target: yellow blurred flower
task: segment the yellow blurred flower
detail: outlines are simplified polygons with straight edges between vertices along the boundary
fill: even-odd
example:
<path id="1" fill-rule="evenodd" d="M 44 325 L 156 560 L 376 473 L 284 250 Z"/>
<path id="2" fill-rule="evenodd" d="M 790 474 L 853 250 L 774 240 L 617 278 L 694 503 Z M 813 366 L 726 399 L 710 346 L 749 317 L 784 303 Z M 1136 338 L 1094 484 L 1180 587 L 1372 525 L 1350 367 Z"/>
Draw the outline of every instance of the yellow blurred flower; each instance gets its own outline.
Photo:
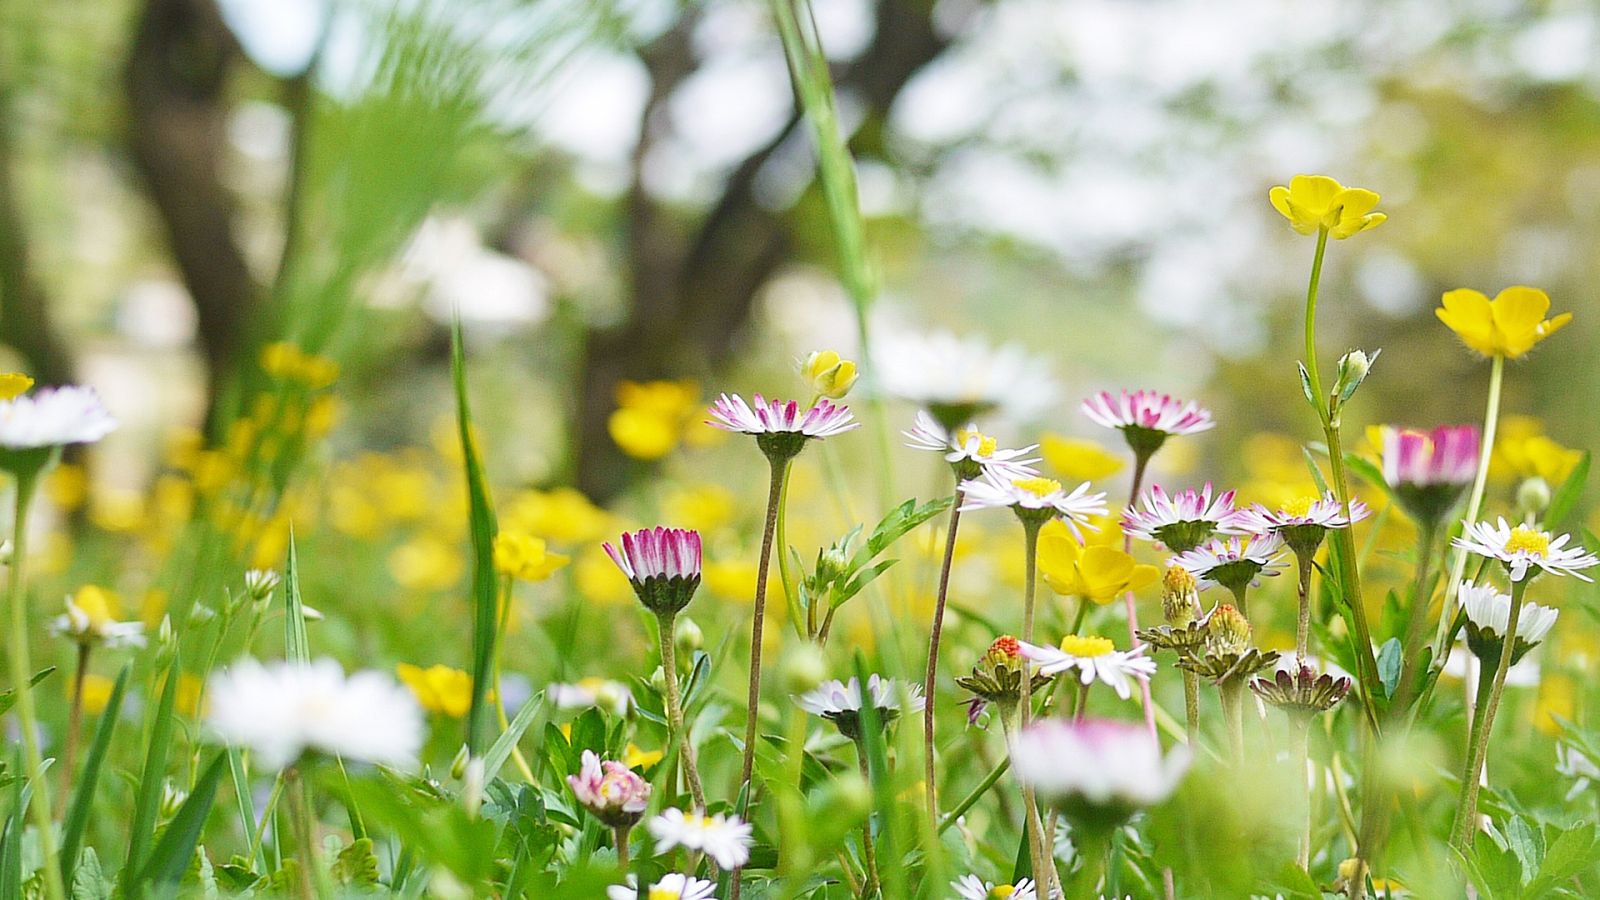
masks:
<path id="1" fill-rule="evenodd" d="M 1098 604 L 1108 603 L 1126 591 L 1137 590 L 1157 582 L 1161 571 L 1152 565 L 1137 563 L 1132 556 L 1118 548 L 1101 545 L 1082 546 L 1064 526 L 1059 529 L 1042 529 L 1039 539 L 1038 568 L 1047 585 L 1058 594 L 1086 599 Z"/>
<path id="2" fill-rule="evenodd" d="M 396 666 L 397 677 L 412 691 L 423 710 L 432 713 L 441 713 L 453 718 L 463 718 L 471 708 L 472 680 L 468 672 L 439 664 L 432 665 L 426 669 L 407 663 L 402 663 Z"/>
<path id="3" fill-rule="evenodd" d="M 859 372 L 855 362 L 843 359 L 835 350 L 813 351 L 799 362 L 799 370 L 807 385 L 816 396 L 837 400 L 846 396 L 858 378 Z"/>
<path id="4" fill-rule="evenodd" d="M 608 419 L 608 430 L 613 440 L 623 452 L 638 459 L 655 460 L 667 455 L 683 440 L 686 427 L 702 413 L 702 407 L 698 385 L 691 381 L 662 381 L 640 382 L 624 381 L 617 387 L 616 396 L 618 407 Z"/>
<path id="5" fill-rule="evenodd" d="M 203 714 L 207 705 L 204 696 L 205 683 L 203 679 L 187 672 L 180 673 L 175 699 L 176 710 L 182 715 L 189 717 L 195 717 Z"/>
<path id="6" fill-rule="evenodd" d="M 1537 477 L 1542 478 L 1553 487 L 1558 487 L 1566 481 L 1582 458 L 1582 451 L 1563 446 L 1544 434 L 1539 419 L 1527 416 L 1512 416 L 1503 420 L 1491 454 L 1490 477 L 1500 481 L 1509 481 Z"/>
<path id="7" fill-rule="evenodd" d="M 706 560 L 702 567 L 702 583 L 711 593 L 724 599 L 744 603 L 752 603 L 759 570 L 758 565 L 752 560 Z M 769 571 L 769 587 L 773 581 Z"/>
<path id="8" fill-rule="evenodd" d="M 632 586 L 623 572 L 609 558 L 598 544 L 591 544 L 582 550 L 574 566 L 574 577 L 578 590 L 584 599 L 601 604 L 612 605 L 629 601 L 635 597 Z"/>
<path id="9" fill-rule="evenodd" d="M 306 387 L 314 390 L 328 387 L 338 379 L 339 367 L 337 363 L 325 357 L 305 353 L 295 344 L 283 340 L 266 345 L 261 351 L 260 362 L 262 369 L 275 378 L 298 382 Z"/>
<path id="10" fill-rule="evenodd" d="M 728 489 L 718 484 L 706 483 L 670 489 L 664 501 L 666 519 L 676 526 L 704 532 L 712 531 L 726 525 L 733 520 L 736 510 L 735 495 Z"/>
<path id="11" fill-rule="evenodd" d="M 563 487 L 547 491 L 527 490 L 514 495 L 501 511 L 501 522 L 506 528 L 519 530 L 569 546 L 594 541 L 605 535 L 611 528 L 611 516 L 592 503 L 580 492 L 573 488 Z"/>
<path id="12" fill-rule="evenodd" d="M 137 491 L 107 488 L 96 492 L 91 499 L 89 517 L 91 522 L 103 530 L 118 533 L 130 533 L 138 530 L 144 522 L 145 512 L 144 497 Z"/>
<path id="13" fill-rule="evenodd" d="M 113 679 L 93 673 L 89 673 L 83 676 L 81 705 L 84 712 L 90 715 L 97 715 L 103 712 L 108 704 L 114 685 Z"/>
<path id="14" fill-rule="evenodd" d="M 646 769 L 660 762 L 664 757 L 664 752 L 660 750 L 645 750 L 630 742 L 626 747 L 623 756 L 623 764 L 629 769 Z"/>
<path id="15" fill-rule="evenodd" d="M 1291 179 L 1289 186 L 1274 186 L 1268 194 L 1273 207 L 1283 215 L 1297 232 L 1310 235 L 1324 228 L 1334 239 L 1344 239 L 1381 224 L 1387 218 L 1385 214 L 1371 212 L 1381 198 L 1377 193 L 1359 188 L 1347 188 L 1331 177 L 1320 175 L 1298 175 Z"/>
<path id="16" fill-rule="evenodd" d="M 1531 711 L 1532 724 L 1547 735 L 1559 736 L 1565 731 L 1556 717 L 1570 721 L 1576 719 L 1576 707 L 1578 692 L 1574 679 L 1565 674 L 1548 674 L 1540 681 L 1537 700 Z"/>
<path id="17" fill-rule="evenodd" d="M 503 530 L 495 538 L 493 549 L 494 566 L 501 574 L 525 581 L 539 581 L 545 579 L 570 562 L 570 556 L 549 552 L 545 540 L 520 531 Z"/>
<path id="18" fill-rule="evenodd" d="M 1441 308 L 1435 310 L 1437 317 L 1470 348 L 1485 356 L 1502 356 L 1515 360 L 1525 355 L 1538 343 L 1570 323 L 1573 314 L 1563 313 L 1550 319 L 1544 319 L 1552 302 L 1544 291 L 1524 286 L 1513 286 L 1503 290 L 1492 300 L 1482 293 L 1469 289 L 1452 290 L 1443 295 Z"/>
<path id="19" fill-rule="evenodd" d="M 1121 455 L 1109 451 L 1095 441 L 1049 433 L 1040 439 L 1040 450 L 1046 464 L 1063 476 L 1064 480 L 1076 482 L 1100 480 L 1116 473 L 1127 464 Z"/>
<path id="20" fill-rule="evenodd" d="M 676 448 L 680 439 L 680 428 L 674 420 L 646 410 L 629 408 L 620 408 L 612 412 L 608 420 L 608 431 L 612 439 L 625 454 L 634 458 L 648 461 L 660 459 Z"/>
<path id="21" fill-rule="evenodd" d="M 62 463 L 49 473 L 44 482 L 44 487 L 46 494 L 54 505 L 63 512 L 71 512 L 81 507 L 88 496 L 89 484 L 87 473 L 83 466 L 70 463 Z M 0 389 L 0 396 L 5 392 Z"/>
<path id="22" fill-rule="evenodd" d="M 420 535 L 395 548 L 388 557 L 388 565 L 391 575 L 398 584 L 411 590 L 426 591 L 444 590 L 457 584 L 463 572 L 464 564 L 460 553 L 455 547 L 432 535 Z"/>
<path id="23" fill-rule="evenodd" d="M 0 401 L 6 401 L 14 399 L 29 390 L 34 384 L 34 379 L 24 374 L 15 372 L 0 373 Z"/>

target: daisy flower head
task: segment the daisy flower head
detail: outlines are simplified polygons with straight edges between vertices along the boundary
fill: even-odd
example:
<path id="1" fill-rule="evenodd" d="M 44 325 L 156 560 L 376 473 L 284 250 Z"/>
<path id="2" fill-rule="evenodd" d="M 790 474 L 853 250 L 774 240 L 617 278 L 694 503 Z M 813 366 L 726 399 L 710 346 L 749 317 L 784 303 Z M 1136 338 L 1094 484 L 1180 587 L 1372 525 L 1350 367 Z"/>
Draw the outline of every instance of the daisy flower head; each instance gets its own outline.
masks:
<path id="1" fill-rule="evenodd" d="M 1105 391 L 1084 400 L 1080 408 L 1086 416 L 1099 425 L 1120 430 L 1138 460 L 1146 460 L 1158 450 L 1170 436 L 1200 433 L 1215 426 L 1211 413 L 1191 401 L 1186 402 L 1156 391 L 1142 389 L 1131 393 L 1125 390 L 1115 394 Z"/>
<path id="2" fill-rule="evenodd" d="M 871 674 L 864 692 L 858 678 L 852 677 L 846 682 L 831 680 L 796 698 L 799 705 L 805 711 L 832 721 L 845 737 L 855 740 L 860 737 L 860 713 L 865 703 L 870 702 L 877 712 L 880 724 L 887 725 L 901 714 L 919 712 L 924 709 L 925 700 L 920 686 Z"/>
<path id="3" fill-rule="evenodd" d="M 1089 517 L 1106 513 L 1105 493 L 1090 493 L 1090 484 L 1086 482 L 1068 492 L 1059 481 L 1038 476 L 1014 478 L 993 470 L 985 470 L 980 478 L 962 481 L 959 488 L 965 498 L 960 510 L 964 512 L 988 508 L 1011 508 L 1025 522 L 1043 523 L 1053 518 L 1061 518 L 1081 540 L 1080 526 L 1087 524 Z"/>
<path id="4" fill-rule="evenodd" d="M 1298 556 L 1307 557 L 1318 549 L 1328 530 L 1345 528 L 1370 516 L 1370 509 L 1359 500 L 1351 499 L 1347 513 L 1345 505 L 1330 491 L 1320 496 L 1303 496 L 1291 500 L 1274 509 L 1258 504 L 1239 512 L 1234 523 L 1244 531 L 1257 534 L 1278 533 Z"/>
<path id="5" fill-rule="evenodd" d="M 585 750 L 582 755 L 580 773 L 568 776 L 567 780 L 578 802 L 605 825 L 614 828 L 633 826 L 642 816 L 648 805 L 652 792 L 651 785 L 623 763 L 611 760 L 602 760 L 593 751 Z"/>
<path id="6" fill-rule="evenodd" d="M 657 843 L 656 849 L 664 853 L 679 845 L 693 851 L 702 851 L 720 866 L 729 869 L 741 867 L 748 861 L 753 840 L 753 827 L 736 816 L 722 813 L 710 816 L 702 812 L 688 813 L 678 808 L 669 808 L 648 821 L 647 827 Z"/>
<path id="7" fill-rule="evenodd" d="M 977 430 L 973 422 L 953 431 L 948 430 L 924 410 L 918 410 L 911 430 L 903 432 L 908 446 L 914 449 L 939 452 L 962 479 L 976 478 L 987 468 L 1009 478 L 1025 478 L 1037 474 L 1031 465 L 1039 459 L 1026 457 L 1037 445 L 1016 449 L 1000 448 L 996 439 Z"/>
<path id="8" fill-rule="evenodd" d="M 838 435 L 859 427 L 848 407 L 837 405 L 826 399 L 821 399 L 804 411 L 797 401 L 768 400 L 759 393 L 754 394 L 752 406 L 740 396 L 723 393 L 711 407 L 708 424 L 726 431 L 755 435 L 759 448 L 771 459 L 786 460 L 798 454 L 808 439 L 821 439 Z"/>
<path id="9" fill-rule="evenodd" d="M 1553 536 L 1548 532 L 1522 525 L 1510 526 L 1502 516 L 1495 525 L 1485 522 L 1469 523 L 1464 534 L 1453 541 L 1455 546 L 1477 555 L 1501 561 L 1506 567 L 1513 582 L 1520 582 L 1531 575 L 1543 572 L 1558 575 L 1571 575 L 1584 581 L 1593 581 L 1579 571 L 1600 564 L 1600 559 L 1580 546 L 1567 547 L 1571 535 Z"/>
<path id="10" fill-rule="evenodd" d="M 1463 582 L 1459 592 L 1460 604 L 1466 616 L 1466 638 L 1469 649 L 1482 661 L 1486 669 L 1497 666 L 1509 624 L 1512 596 L 1499 591 L 1492 585 Z M 1558 610 L 1530 602 L 1524 604 L 1519 614 L 1511 664 L 1515 664 L 1546 637 L 1558 618 Z"/>
<path id="11" fill-rule="evenodd" d="M 982 880 L 975 875 L 968 874 L 950 884 L 960 900 L 1037 900 L 1037 890 L 1034 882 L 1030 879 L 1024 878 L 1014 884 L 996 884 Z"/>
<path id="12" fill-rule="evenodd" d="M 877 386 L 885 393 L 924 408 L 949 432 L 982 413 L 992 413 L 1011 421 L 1026 421 L 1046 410 L 1056 397 L 1059 389 L 1047 362 L 1011 344 L 995 347 L 980 338 L 960 338 L 946 331 L 929 334 L 888 334 L 876 342 L 872 351 Z"/>
<path id="13" fill-rule="evenodd" d="M 667 873 L 651 885 L 641 899 L 636 886 L 636 877 L 630 873 L 627 885 L 613 885 L 607 889 L 607 900 L 714 900 L 715 882 L 679 873 Z"/>
<path id="14" fill-rule="evenodd" d="M 145 645 L 144 626 L 141 622 L 122 622 L 116 620 L 113 610 L 114 601 L 107 591 L 93 585 L 86 585 L 75 594 L 65 597 L 65 612 L 51 621 L 50 628 L 53 634 L 65 636 L 82 645 L 103 645 L 109 649 L 126 646 L 141 647 Z"/>
<path id="15" fill-rule="evenodd" d="M 1019 734 L 1010 753 L 1017 778 L 1059 809 L 1077 829 L 1093 834 L 1106 834 L 1125 823 L 1135 812 L 1163 801 L 1173 792 L 1189 764 L 1188 753 L 1179 747 L 1163 758 L 1158 744 L 1142 726 L 1126 722 L 1092 720 L 1074 723 L 1054 719 L 1034 723 Z"/>
<path id="16" fill-rule="evenodd" d="M 1183 553 L 1196 547 L 1218 533 L 1230 534 L 1247 532 L 1240 512 L 1235 511 L 1233 504 L 1235 492 L 1230 489 L 1213 498 L 1213 486 L 1208 482 L 1198 491 L 1191 488 L 1170 496 L 1160 484 L 1152 485 L 1135 504 L 1125 510 L 1122 517 L 1122 528 L 1133 537 L 1163 545 L 1174 553 Z"/>
<path id="17" fill-rule="evenodd" d="M 207 720 L 210 731 L 222 742 L 250 750 L 261 765 L 270 770 L 284 769 L 308 754 L 336 755 L 346 760 L 394 766 L 407 766 L 415 760 L 423 739 L 423 715 L 410 691 L 386 675 L 367 670 L 347 676 L 337 662 L 325 658 L 306 664 L 279 661 L 266 666 L 247 657 L 211 679 Z"/>
<path id="18" fill-rule="evenodd" d="M 547 690 L 550 699 L 558 708 L 567 709 L 598 708 L 617 716 L 626 716 L 634 705 L 630 690 L 625 683 L 591 676 L 574 683 L 550 684 Z"/>
<path id="19" fill-rule="evenodd" d="M 1264 535 L 1239 535 L 1214 539 L 1177 556 L 1174 562 L 1188 571 L 1196 578 L 1201 589 L 1220 585 L 1239 595 L 1247 587 L 1257 583 L 1259 575 L 1275 576 L 1285 541 L 1279 534 L 1269 533 Z"/>
<path id="20" fill-rule="evenodd" d="M 47 464 L 56 450 L 65 445 L 97 442 L 116 428 L 117 424 L 92 388 L 77 386 L 52 387 L 0 401 L 0 467 L 15 474 L 36 472 Z"/>
<path id="21" fill-rule="evenodd" d="M 1378 430 L 1383 476 L 1404 509 L 1419 523 L 1434 526 L 1443 520 L 1474 480 L 1479 463 L 1480 446 L 1479 431 L 1474 425 L 1439 427 L 1427 432 L 1385 426 Z"/>
<path id="22" fill-rule="evenodd" d="M 1117 651 L 1111 640 L 1100 636 L 1065 635 L 1058 647 L 1046 647 L 1020 642 L 1022 655 L 1038 664 L 1040 673 L 1051 676 L 1075 670 L 1080 684 L 1089 685 L 1098 680 L 1112 688 L 1122 700 L 1130 699 L 1134 679 L 1147 680 L 1157 670 L 1155 661 L 1143 655 L 1143 645 L 1131 651 Z"/>
<path id="23" fill-rule="evenodd" d="M 603 549 L 628 579 L 638 597 L 645 607 L 658 615 L 672 615 L 686 607 L 701 582 L 702 542 L 698 531 L 658 527 L 622 534 L 617 546 L 607 541 L 602 544 Z"/>

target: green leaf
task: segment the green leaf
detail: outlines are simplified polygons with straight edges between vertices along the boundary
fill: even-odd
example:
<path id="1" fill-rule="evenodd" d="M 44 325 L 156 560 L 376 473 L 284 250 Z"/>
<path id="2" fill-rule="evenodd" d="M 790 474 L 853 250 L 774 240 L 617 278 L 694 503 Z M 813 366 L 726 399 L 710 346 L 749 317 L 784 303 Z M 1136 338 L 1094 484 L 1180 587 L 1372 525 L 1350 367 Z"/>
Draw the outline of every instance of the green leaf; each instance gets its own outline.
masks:
<path id="1" fill-rule="evenodd" d="M 1400 677 L 1403 661 L 1401 642 L 1398 638 L 1391 638 L 1381 646 L 1377 662 L 1379 675 L 1383 686 L 1386 697 L 1392 697 Z"/>
<path id="2" fill-rule="evenodd" d="M 1344 458 L 1346 469 L 1355 474 L 1371 486 L 1381 490 L 1388 498 L 1393 499 L 1393 493 L 1378 465 L 1369 460 L 1352 453 L 1345 453 Z"/>
<path id="3" fill-rule="evenodd" d="M 305 626 L 304 607 L 299 580 L 299 570 L 295 540 L 291 525 L 288 543 L 284 582 L 284 591 L 286 608 L 285 621 L 286 660 L 306 665 L 310 660 L 309 642 Z"/>
<path id="4" fill-rule="evenodd" d="M 513 750 L 542 707 L 543 694 L 529 698 L 508 725 L 507 729 L 499 736 L 484 757 L 484 781 L 488 782 L 494 779 L 511 755 Z"/>
<path id="5" fill-rule="evenodd" d="M 74 877 L 69 881 L 71 900 L 108 900 L 113 896 L 114 884 L 105 876 L 97 855 L 92 847 L 85 848 Z"/>
<path id="6" fill-rule="evenodd" d="M 18 699 L 15 689 L 8 689 L 0 693 L 0 715 L 4 715 L 14 706 Z M 29 688 L 35 686 L 56 671 L 56 667 L 52 666 L 42 670 L 29 679 Z"/>
<path id="7" fill-rule="evenodd" d="M 175 703 L 181 668 L 179 654 L 175 653 L 164 674 L 165 684 L 155 715 L 130 827 L 128 851 L 121 875 L 122 894 L 136 897 L 130 889 L 145 866 L 159 809 L 169 752 L 176 724 Z"/>
<path id="8" fill-rule="evenodd" d="M 1592 456 L 1591 451 L 1584 451 L 1580 459 L 1567 479 L 1556 489 L 1544 517 L 1543 523 L 1546 529 L 1554 529 L 1559 526 L 1572 510 L 1582 495 L 1590 468 Z"/>
<path id="9" fill-rule="evenodd" d="M 1306 366 L 1303 362 L 1297 362 L 1300 382 L 1303 394 L 1310 407 L 1320 415 L 1324 412 L 1321 408 L 1314 392 Z"/>
<path id="10" fill-rule="evenodd" d="M 88 821 L 93 806 L 101 770 L 114 733 L 126 687 L 132 668 L 131 663 L 124 666 L 116 680 L 106 705 L 100 717 L 93 741 L 82 771 L 76 780 L 67 816 L 63 825 L 60 858 L 63 882 L 70 885 L 75 884 L 74 874 Z"/>
<path id="11" fill-rule="evenodd" d="M 497 527 L 475 438 L 467 391 L 465 354 L 460 317 L 452 325 L 452 374 L 457 405 L 459 438 L 462 445 L 469 504 L 470 531 L 473 563 L 472 571 L 473 633 L 472 694 L 467 723 L 467 746 L 473 755 L 480 755 L 491 741 L 493 720 L 488 694 L 493 672 L 498 622 L 498 586 L 493 564 L 493 544 Z"/>
<path id="12" fill-rule="evenodd" d="M 1524 885 L 1531 880 L 1540 867 L 1544 856 L 1544 847 L 1543 838 L 1523 817 L 1514 815 L 1507 824 L 1506 835 L 1509 847 L 1519 863 L 1521 872 L 1521 881 Z"/>
<path id="13" fill-rule="evenodd" d="M 189 796 L 168 824 L 140 874 L 140 882 L 161 892 L 174 890 L 190 866 L 227 762 L 226 751 L 217 751 L 203 771 Z"/>
<path id="14" fill-rule="evenodd" d="M 1554 840 L 1550 842 L 1538 870 L 1537 876 L 1528 885 L 1527 896 L 1536 897 L 1563 882 L 1594 866 L 1600 860 L 1595 841 L 1595 825 L 1591 822 L 1584 822 L 1573 827 L 1560 830 Z"/>
<path id="15" fill-rule="evenodd" d="M 374 846 L 371 838 L 359 838 L 344 848 L 336 855 L 331 867 L 331 874 L 337 884 L 361 887 L 376 887 L 379 883 L 379 862 L 374 850 Z"/>
<path id="16" fill-rule="evenodd" d="M 907 500 L 888 514 L 876 527 L 863 546 L 851 559 L 851 571 L 860 568 L 905 534 L 948 509 L 953 502 L 954 497 L 944 497 L 926 503 L 919 507 L 914 499 Z"/>
<path id="17" fill-rule="evenodd" d="M 868 567 L 847 584 L 838 590 L 831 601 L 831 607 L 837 608 L 860 592 L 864 587 L 897 563 L 897 559 L 883 560 Z"/>

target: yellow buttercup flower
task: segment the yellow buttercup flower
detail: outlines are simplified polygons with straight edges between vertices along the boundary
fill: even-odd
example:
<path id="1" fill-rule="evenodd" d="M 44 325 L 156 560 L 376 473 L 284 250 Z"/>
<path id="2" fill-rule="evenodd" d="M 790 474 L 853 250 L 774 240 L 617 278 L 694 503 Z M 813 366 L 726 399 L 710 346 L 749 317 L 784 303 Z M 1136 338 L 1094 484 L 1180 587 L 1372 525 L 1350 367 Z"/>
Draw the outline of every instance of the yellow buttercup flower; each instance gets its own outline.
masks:
<path id="1" fill-rule="evenodd" d="M 439 664 L 424 669 L 415 665 L 402 663 L 396 666 L 397 677 L 412 691 L 423 710 L 432 713 L 441 713 L 453 718 L 460 718 L 466 715 L 471 706 L 472 678 L 467 672 Z"/>
<path id="2" fill-rule="evenodd" d="M 1526 416 L 1512 416 L 1503 420 L 1491 456 L 1490 477 L 1498 481 L 1518 480 L 1537 477 L 1544 479 L 1551 487 L 1564 484 L 1583 457 L 1582 451 L 1566 447 L 1545 435 L 1538 419 Z"/>
<path id="3" fill-rule="evenodd" d="M 83 676 L 81 687 L 81 705 L 84 712 L 90 715 L 97 715 L 104 711 L 109 702 L 110 696 L 114 687 L 114 680 L 105 676 L 92 673 L 88 673 Z"/>
<path id="4" fill-rule="evenodd" d="M 388 556 L 388 565 L 391 575 L 397 583 L 406 588 L 419 591 L 436 591 L 452 587 L 458 583 L 464 568 L 462 557 L 457 548 L 435 536 L 421 535 L 396 547 Z"/>
<path id="5" fill-rule="evenodd" d="M 519 530 L 569 546 L 597 540 L 611 529 L 611 517 L 576 489 L 564 487 L 547 491 L 529 490 L 518 493 L 505 505 L 501 518 L 502 524 L 507 529 Z"/>
<path id="6" fill-rule="evenodd" d="M 713 531 L 728 524 L 734 519 L 737 509 L 735 495 L 727 488 L 719 484 L 705 483 L 670 490 L 664 502 L 666 519 L 682 527 L 703 532 Z"/>
<path id="7" fill-rule="evenodd" d="M 661 761 L 664 757 L 664 752 L 660 750 L 645 750 L 630 742 L 626 747 L 623 756 L 623 762 L 626 767 L 632 769 L 647 769 Z"/>
<path id="8" fill-rule="evenodd" d="M 1347 188 L 1331 177 L 1319 175 L 1298 175 L 1291 179 L 1289 186 L 1275 186 L 1269 193 L 1270 202 L 1300 234 L 1313 234 L 1324 228 L 1334 239 L 1344 239 L 1380 224 L 1387 219 L 1386 214 L 1370 212 L 1380 200 L 1378 193 L 1358 188 Z"/>
<path id="9" fill-rule="evenodd" d="M 698 385 L 691 381 L 664 381 L 638 382 L 624 381 L 618 385 L 616 392 L 618 407 L 608 419 L 608 431 L 619 448 L 632 457 L 648 461 L 662 458 L 676 448 L 684 438 L 686 429 L 702 410 Z"/>
<path id="10" fill-rule="evenodd" d="M 1137 563 L 1131 555 L 1117 548 L 1101 545 L 1082 546 L 1064 527 L 1058 530 L 1041 529 L 1038 548 L 1038 568 L 1047 585 L 1058 594 L 1086 599 L 1098 604 L 1106 604 L 1127 591 L 1140 589 L 1156 582 L 1161 574 L 1155 566 Z"/>
<path id="11" fill-rule="evenodd" d="M 1055 434 L 1045 434 L 1040 441 L 1040 451 L 1046 463 L 1070 482 L 1094 481 L 1105 478 L 1120 471 L 1126 464 L 1123 456 L 1110 452 L 1098 443 L 1090 440 L 1067 437 Z"/>
<path id="12" fill-rule="evenodd" d="M 801 374 L 816 396 L 835 400 L 843 398 L 851 389 L 859 375 L 856 363 L 843 359 L 835 350 L 813 352 L 800 361 L 799 367 Z"/>
<path id="13" fill-rule="evenodd" d="M 22 373 L 9 372 L 0 374 L 0 401 L 6 401 L 14 399 L 29 390 L 34 384 L 34 379 Z"/>
<path id="14" fill-rule="evenodd" d="M 502 574 L 524 581 L 542 581 L 571 561 L 569 556 L 549 551 L 545 540 L 520 531 L 504 530 L 496 536 L 493 549 L 493 556 L 496 569 Z"/>
<path id="15" fill-rule="evenodd" d="M 1435 310 L 1437 317 L 1471 349 L 1489 357 L 1498 356 L 1514 359 L 1524 356 L 1538 343 L 1570 323 L 1573 314 L 1567 312 L 1546 320 L 1551 303 L 1549 296 L 1542 290 L 1524 286 L 1513 286 L 1502 290 L 1492 301 L 1481 292 L 1462 288 L 1443 294 L 1441 308 Z"/>

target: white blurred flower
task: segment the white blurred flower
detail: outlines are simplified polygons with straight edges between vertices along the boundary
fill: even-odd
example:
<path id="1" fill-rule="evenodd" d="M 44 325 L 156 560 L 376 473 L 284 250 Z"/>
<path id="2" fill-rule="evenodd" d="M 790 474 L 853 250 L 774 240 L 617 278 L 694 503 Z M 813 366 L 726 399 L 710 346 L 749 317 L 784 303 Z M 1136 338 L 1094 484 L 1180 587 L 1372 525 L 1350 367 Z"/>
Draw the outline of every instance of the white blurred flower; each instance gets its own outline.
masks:
<path id="1" fill-rule="evenodd" d="M 668 873 L 651 885 L 643 900 L 713 900 L 715 886 L 714 882 L 679 873 Z M 639 900 L 636 877 L 630 873 L 627 885 L 613 885 L 607 889 L 607 900 Z"/>
<path id="2" fill-rule="evenodd" d="M 46 388 L 5 401 L 0 401 L 0 447 L 17 450 L 32 449 L 96 442 L 118 427 L 116 421 L 106 409 L 93 389 L 79 386 Z"/>
<path id="3" fill-rule="evenodd" d="M 549 685 L 547 692 L 550 699 L 557 707 L 565 709 L 595 707 L 619 716 L 626 715 L 632 704 L 631 690 L 621 682 L 594 677 L 582 679 L 575 683 L 559 683 Z"/>
<path id="4" fill-rule="evenodd" d="M 1059 387 L 1045 359 L 1028 354 L 1016 345 L 992 346 L 980 338 L 959 338 L 947 331 L 928 334 L 889 333 L 878 339 L 872 348 L 870 373 L 880 390 L 929 410 L 952 427 L 984 411 L 1012 421 L 1026 421 L 1045 411 L 1058 395 Z"/>
<path id="5" fill-rule="evenodd" d="M 1026 728 L 1017 738 L 1010 754 L 1018 779 L 1054 802 L 1069 800 L 1096 807 L 1138 809 L 1162 802 L 1174 789 L 1188 767 L 1189 757 L 1180 747 L 1163 758 L 1158 744 L 1142 726 L 1121 722 L 1095 720 L 1073 723 L 1049 719 Z"/>
<path id="6" fill-rule="evenodd" d="M 981 880 L 976 875 L 968 874 L 950 884 L 960 900 L 1036 900 L 1037 894 L 1035 884 L 1031 879 L 1025 878 L 1013 884 L 996 884 Z"/>
<path id="7" fill-rule="evenodd" d="M 709 817 L 702 812 L 688 813 L 676 808 L 668 808 L 647 822 L 648 829 L 657 842 L 656 850 L 666 852 L 677 846 L 704 852 L 722 868 L 739 868 L 748 861 L 753 840 L 753 826 L 733 815 L 720 813 Z"/>

